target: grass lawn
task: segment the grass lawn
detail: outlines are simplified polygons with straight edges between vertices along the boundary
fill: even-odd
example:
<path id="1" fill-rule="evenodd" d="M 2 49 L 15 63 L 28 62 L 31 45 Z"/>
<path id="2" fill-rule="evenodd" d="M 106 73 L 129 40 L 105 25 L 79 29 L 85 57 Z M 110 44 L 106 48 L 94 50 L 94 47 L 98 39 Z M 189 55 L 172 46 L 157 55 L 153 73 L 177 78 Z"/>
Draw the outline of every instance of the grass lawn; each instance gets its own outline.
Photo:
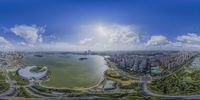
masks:
<path id="1" fill-rule="evenodd" d="M 0 92 L 3 92 L 9 89 L 9 85 L 5 82 L 5 75 L 4 77 L 3 72 L 0 72 Z"/>
<path id="2" fill-rule="evenodd" d="M 47 88 L 42 87 L 37 85 L 34 85 L 33 88 L 37 89 L 39 91 L 47 93 L 51 93 L 51 90 Z"/>
<path id="3" fill-rule="evenodd" d="M 4 82 L 0 82 L 0 92 L 3 92 L 9 89 L 9 85 L 8 84 Z"/>
<path id="4" fill-rule="evenodd" d="M 112 80 L 117 82 L 119 87 L 123 89 L 133 89 L 137 87 L 138 87 L 139 82 L 138 84 L 138 82 L 134 80 L 130 80 L 120 75 L 117 71 L 109 69 L 109 70 L 106 71 L 106 73 L 107 79 Z"/>
<path id="5" fill-rule="evenodd" d="M 154 73 L 161 72 L 160 69 L 153 69 L 155 70 L 151 70 L 151 72 L 156 72 Z"/>
<path id="6" fill-rule="evenodd" d="M 11 79 L 16 81 L 17 83 L 17 85 L 24 86 L 24 85 L 28 85 L 29 83 L 29 81 L 27 80 L 22 79 L 22 78 L 15 73 L 9 73 L 11 77 Z"/>
<path id="7" fill-rule="evenodd" d="M 19 90 L 16 92 L 18 92 L 17 96 L 20 97 L 31 98 L 35 98 L 35 96 L 33 96 L 24 89 L 26 88 L 21 87 L 17 89 Z"/>
<path id="8" fill-rule="evenodd" d="M 119 83 L 119 87 L 122 89 L 135 89 L 139 88 L 139 85 L 140 83 L 132 81 L 122 81 Z"/>
<path id="9" fill-rule="evenodd" d="M 110 77 L 116 78 L 120 78 L 121 77 L 119 73 L 113 70 L 110 69 L 106 71 L 106 75 Z"/>
<path id="10" fill-rule="evenodd" d="M 200 69 L 193 70 L 186 68 L 184 68 L 180 70 L 173 74 L 163 78 L 154 80 L 150 85 L 150 89 L 152 89 L 152 91 L 155 91 L 162 94 L 172 94 L 181 95 L 185 95 L 200 94 L 200 77 L 199 79 L 200 73 Z"/>
<path id="11" fill-rule="evenodd" d="M 3 72 L 0 72 L 0 81 L 5 81 L 5 75 L 4 77 Z"/>
<path id="12" fill-rule="evenodd" d="M 29 71 L 34 72 L 38 72 L 40 71 L 43 72 L 41 71 L 43 67 L 39 66 L 33 68 Z"/>

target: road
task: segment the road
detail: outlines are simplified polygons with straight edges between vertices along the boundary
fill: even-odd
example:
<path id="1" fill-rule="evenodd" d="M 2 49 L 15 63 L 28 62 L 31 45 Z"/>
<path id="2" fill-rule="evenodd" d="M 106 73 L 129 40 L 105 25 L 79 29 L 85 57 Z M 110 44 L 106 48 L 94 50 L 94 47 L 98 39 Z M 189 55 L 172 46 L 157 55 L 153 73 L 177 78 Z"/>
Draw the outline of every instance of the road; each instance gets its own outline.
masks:
<path id="1" fill-rule="evenodd" d="M 14 81 L 11 80 L 7 70 L 5 65 L 4 67 L 3 65 L 3 72 L 6 78 L 6 81 L 9 85 L 9 89 L 5 92 L 1 94 L 0 93 L 0 97 L 6 96 L 10 96 L 15 93 L 16 89 L 16 85 L 15 85 Z"/>
<path id="2" fill-rule="evenodd" d="M 92 96 L 85 96 L 83 97 L 51 97 L 37 98 L 29 99 L 32 100 L 97 100 L 106 99 L 104 97 Z M 0 97 L 1 100 L 27 100 L 27 98 L 19 97 Z"/>
<path id="3" fill-rule="evenodd" d="M 148 96 L 152 96 L 165 98 L 176 99 L 190 99 L 188 100 L 195 99 L 200 99 L 200 95 L 189 95 L 191 96 L 182 95 L 176 96 L 178 95 L 163 95 L 154 93 L 148 89 L 148 85 L 147 87 L 148 82 L 152 81 L 151 80 L 151 77 L 147 76 L 136 77 L 129 74 L 128 73 L 121 70 L 116 67 L 114 63 L 110 62 L 108 63 L 111 65 L 111 69 L 112 68 L 118 72 L 122 75 L 130 79 L 135 80 L 139 80 L 142 84 L 142 91 L 144 95 Z M 42 99 L 56 99 L 60 98 L 65 99 L 93 99 L 102 98 L 97 96 L 81 97 L 67 97 L 63 96 L 65 97 L 42 97 Z M 33 91 L 28 91 L 31 92 Z M 172 72 L 171 74 L 173 74 Z"/>
<path id="4" fill-rule="evenodd" d="M 144 95 L 149 96 L 153 96 L 166 98 L 177 99 L 186 99 L 190 100 L 193 99 L 197 100 L 198 99 L 199 100 L 200 99 L 200 95 L 188 95 L 190 96 L 184 95 L 178 95 L 180 96 L 174 95 L 163 95 L 154 93 L 149 90 L 147 86 L 148 82 L 149 81 L 144 81 L 143 79 L 142 84 L 142 91 Z"/>
<path id="5" fill-rule="evenodd" d="M 143 94 L 147 95 L 148 96 L 154 96 L 158 97 L 171 98 L 175 99 L 179 98 L 184 99 L 190 99 L 188 100 L 195 99 L 200 99 L 200 95 L 164 95 L 158 94 L 151 92 L 148 88 L 148 82 L 152 81 L 150 80 L 146 80 L 142 79 L 141 81 L 142 85 L 142 90 Z M 180 68 L 172 73 L 171 73 L 167 76 L 171 75 L 176 73 L 175 72 L 179 71 L 180 69 L 185 67 L 189 65 L 190 64 L 189 60 L 188 62 L 184 63 L 181 68 Z M 191 60 L 194 58 L 190 59 Z"/>
<path id="6" fill-rule="evenodd" d="M 149 90 L 147 85 L 148 83 L 149 82 L 150 82 L 152 78 L 149 76 L 144 76 L 138 77 L 132 76 L 126 72 L 123 71 L 117 68 L 114 63 L 110 62 L 109 63 L 111 64 L 111 68 L 112 68 L 117 71 L 122 75 L 130 79 L 135 80 L 139 80 L 142 84 L 142 91 L 144 95 L 148 96 L 152 96 L 165 98 L 176 99 L 189 99 L 187 100 L 196 99 L 200 99 L 200 95 L 188 95 L 190 96 L 184 95 L 163 95 L 154 93 Z M 184 63 L 186 64 L 182 66 L 184 66 L 189 63 Z M 172 72 L 171 74 L 173 74 Z"/>
<path id="7" fill-rule="evenodd" d="M 152 81 L 150 76 L 144 76 L 138 77 L 132 76 L 126 72 L 123 71 L 117 68 L 114 63 L 110 62 L 109 63 L 113 69 L 117 71 L 122 75 L 130 79 L 135 80 L 139 80 L 142 84 L 141 89 L 142 87 L 142 93 L 146 96 L 152 96 L 165 98 L 178 99 L 200 99 L 200 95 L 192 95 L 188 96 L 184 95 L 176 96 L 178 95 L 163 95 L 154 93 L 148 89 L 148 82 Z M 16 89 L 16 85 L 15 85 L 14 81 L 11 80 L 7 70 L 6 69 L 4 65 L 3 70 L 3 71 L 6 77 L 6 81 L 9 85 L 9 89 L 5 92 L 1 94 L 0 95 L 0 99 L 10 99 L 14 97 L 7 97 L 10 96 L 15 93 Z M 29 89 L 27 88 L 31 88 L 32 89 L 31 87 L 33 84 L 31 81 L 30 84 L 26 86 L 25 87 L 27 91 L 35 96 L 37 96 L 41 98 L 42 100 L 45 99 L 49 100 L 50 99 L 73 99 L 77 100 L 82 99 L 98 99 L 103 97 L 94 96 L 78 97 L 68 97 L 64 96 L 56 97 L 45 97 L 41 95 L 36 94 L 32 91 Z M 18 98 L 21 99 L 23 98 Z M 15 99 L 17 99 L 16 97 Z"/>

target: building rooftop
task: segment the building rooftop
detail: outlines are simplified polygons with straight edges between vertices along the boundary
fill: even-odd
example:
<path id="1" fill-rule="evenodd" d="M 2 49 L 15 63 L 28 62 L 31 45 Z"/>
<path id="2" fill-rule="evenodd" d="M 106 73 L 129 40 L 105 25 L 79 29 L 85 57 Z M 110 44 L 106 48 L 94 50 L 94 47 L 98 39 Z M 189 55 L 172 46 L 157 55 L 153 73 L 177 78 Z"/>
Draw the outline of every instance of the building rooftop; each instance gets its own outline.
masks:
<path id="1" fill-rule="evenodd" d="M 24 79 L 30 80 L 31 79 L 40 79 L 46 76 L 48 71 L 47 68 L 48 67 L 43 67 L 47 70 L 45 70 L 41 72 L 31 72 L 31 69 L 35 67 L 38 67 L 36 66 L 28 66 L 24 68 L 20 68 L 17 70 L 17 74 L 23 78 Z"/>

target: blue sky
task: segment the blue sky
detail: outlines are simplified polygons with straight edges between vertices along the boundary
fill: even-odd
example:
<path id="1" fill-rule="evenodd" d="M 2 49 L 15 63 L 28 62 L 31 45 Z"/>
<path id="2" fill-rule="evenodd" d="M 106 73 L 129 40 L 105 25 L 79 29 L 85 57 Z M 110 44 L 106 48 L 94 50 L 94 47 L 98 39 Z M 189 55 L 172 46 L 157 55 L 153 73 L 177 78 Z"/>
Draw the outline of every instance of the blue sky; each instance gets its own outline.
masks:
<path id="1" fill-rule="evenodd" d="M 60 50 L 64 51 L 77 50 L 85 50 L 89 49 L 96 50 L 126 50 L 167 49 L 173 50 L 176 49 L 190 49 L 195 50 L 200 48 L 200 0 L 122 0 L 0 0 L 0 47 L 9 50 Z"/>

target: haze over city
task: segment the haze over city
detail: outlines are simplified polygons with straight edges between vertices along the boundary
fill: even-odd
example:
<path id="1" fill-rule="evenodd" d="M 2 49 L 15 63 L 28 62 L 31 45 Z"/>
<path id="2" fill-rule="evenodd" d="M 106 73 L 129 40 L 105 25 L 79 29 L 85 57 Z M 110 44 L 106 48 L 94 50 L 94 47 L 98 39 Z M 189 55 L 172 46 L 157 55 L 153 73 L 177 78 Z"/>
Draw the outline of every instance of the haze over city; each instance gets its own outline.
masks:
<path id="1" fill-rule="evenodd" d="M 158 0 L 152 1 L 146 1 L 142 0 L 138 1 L 132 0 L 104 0 L 100 1 L 92 0 L 62 0 L 58 1 L 54 0 L 47 1 L 35 0 L 28 0 L 30 1 L 22 0 L 15 1 L 9 0 L 0 0 L 0 44 L 1 50 L 33 51 L 70 51 L 95 50 L 99 51 L 110 50 L 196 50 L 200 48 L 200 28 L 199 30 L 200 15 L 198 10 L 200 7 L 200 2 L 197 0 L 172 0 L 162 1 Z"/>
<path id="2" fill-rule="evenodd" d="M 45 100 L 141 100 L 200 100 L 200 18 L 200 0 L 0 0 L 0 99 L 5 100 L 26 100 L 30 99 Z"/>

